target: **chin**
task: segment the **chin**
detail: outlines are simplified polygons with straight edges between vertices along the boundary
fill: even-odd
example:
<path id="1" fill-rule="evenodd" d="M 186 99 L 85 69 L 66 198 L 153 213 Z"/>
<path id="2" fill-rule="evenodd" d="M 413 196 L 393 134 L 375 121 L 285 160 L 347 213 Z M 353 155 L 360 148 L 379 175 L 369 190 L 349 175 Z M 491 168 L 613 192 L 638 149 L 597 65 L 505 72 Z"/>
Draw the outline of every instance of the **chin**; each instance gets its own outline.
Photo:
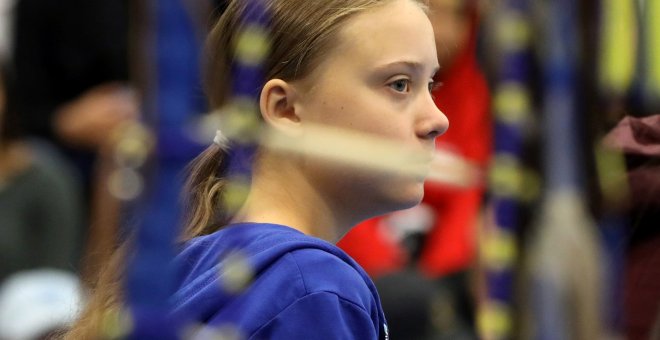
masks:
<path id="1" fill-rule="evenodd" d="M 372 171 L 361 176 L 353 174 L 344 178 L 350 178 L 350 181 L 338 185 L 335 180 L 333 188 L 343 188 L 341 197 L 346 209 L 355 211 L 361 216 L 371 217 L 378 216 L 400 210 L 408 209 L 417 205 L 421 202 L 424 196 L 424 181 L 419 179 L 413 179 L 409 177 L 393 177 L 389 175 L 375 175 Z"/>
<path id="2" fill-rule="evenodd" d="M 388 193 L 389 210 L 384 212 L 385 213 L 408 209 L 420 204 L 424 196 L 424 186 L 423 181 L 419 183 L 409 184 L 405 186 L 390 186 L 391 189 Z"/>

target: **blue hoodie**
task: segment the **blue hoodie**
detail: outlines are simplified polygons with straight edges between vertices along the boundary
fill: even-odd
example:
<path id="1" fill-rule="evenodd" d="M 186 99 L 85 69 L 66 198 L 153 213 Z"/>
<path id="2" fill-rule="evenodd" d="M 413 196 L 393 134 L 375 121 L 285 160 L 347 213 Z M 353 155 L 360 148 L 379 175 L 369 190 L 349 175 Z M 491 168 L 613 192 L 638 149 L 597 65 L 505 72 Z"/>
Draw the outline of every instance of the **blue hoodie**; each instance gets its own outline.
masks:
<path id="1" fill-rule="evenodd" d="M 280 225 L 256 223 L 242 223 L 228 226 L 210 235 L 196 238 L 189 242 L 177 259 L 179 271 L 176 293 L 173 298 L 174 318 L 204 325 L 204 329 L 187 337 L 203 338 L 212 330 L 226 330 L 228 326 L 246 339 L 388 339 L 386 322 L 375 286 L 361 267 L 339 248 L 325 241 L 308 236 L 294 229 Z M 246 266 L 253 275 L 250 283 L 238 292 L 228 289 L 227 281 Z M 243 259 L 243 266 L 237 269 L 235 263 L 237 258 Z"/>

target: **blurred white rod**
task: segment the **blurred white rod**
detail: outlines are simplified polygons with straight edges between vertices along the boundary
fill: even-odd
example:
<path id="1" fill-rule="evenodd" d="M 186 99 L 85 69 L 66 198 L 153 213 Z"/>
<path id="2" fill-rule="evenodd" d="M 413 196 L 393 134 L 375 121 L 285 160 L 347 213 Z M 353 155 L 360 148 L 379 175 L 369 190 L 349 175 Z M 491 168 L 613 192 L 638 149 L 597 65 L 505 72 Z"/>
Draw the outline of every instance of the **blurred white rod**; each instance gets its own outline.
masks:
<path id="1" fill-rule="evenodd" d="M 317 125 L 308 125 L 301 134 L 295 136 L 287 135 L 269 128 L 262 135 L 260 143 L 272 149 L 313 156 L 378 171 L 418 178 L 424 178 L 428 181 L 452 186 L 465 188 L 479 185 L 483 179 L 478 167 L 455 154 L 438 148 L 433 152 L 410 146 L 385 138 L 340 128 Z"/>

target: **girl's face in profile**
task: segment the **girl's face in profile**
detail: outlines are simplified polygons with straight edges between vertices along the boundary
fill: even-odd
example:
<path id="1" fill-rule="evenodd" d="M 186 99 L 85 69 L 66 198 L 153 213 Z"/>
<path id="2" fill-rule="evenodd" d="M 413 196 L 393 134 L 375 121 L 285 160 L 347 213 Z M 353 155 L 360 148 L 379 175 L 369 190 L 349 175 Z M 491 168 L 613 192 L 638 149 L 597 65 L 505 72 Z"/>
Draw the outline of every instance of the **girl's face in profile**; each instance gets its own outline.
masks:
<path id="1" fill-rule="evenodd" d="M 437 58 L 433 29 L 426 15 L 419 5 L 410 0 L 395 0 L 384 5 L 361 13 L 349 19 L 340 30 L 337 45 L 330 49 L 318 68 L 304 82 L 305 90 L 296 109 L 311 122 L 355 130 L 395 141 L 403 146 L 425 151 L 430 156 L 422 162 L 429 162 L 434 146 L 434 138 L 444 132 L 448 126 L 447 118 L 436 108 L 430 93 L 433 77 L 439 68 Z M 346 204 L 373 204 L 373 209 L 388 211 L 409 207 L 419 202 L 423 195 L 423 178 L 407 178 L 375 173 L 371 171 L 309 162 L 310 174 L 329 186 L 326 191 L 337 193 L 339 200 L 346 200 L 346 196 L 352 196 Z"/>

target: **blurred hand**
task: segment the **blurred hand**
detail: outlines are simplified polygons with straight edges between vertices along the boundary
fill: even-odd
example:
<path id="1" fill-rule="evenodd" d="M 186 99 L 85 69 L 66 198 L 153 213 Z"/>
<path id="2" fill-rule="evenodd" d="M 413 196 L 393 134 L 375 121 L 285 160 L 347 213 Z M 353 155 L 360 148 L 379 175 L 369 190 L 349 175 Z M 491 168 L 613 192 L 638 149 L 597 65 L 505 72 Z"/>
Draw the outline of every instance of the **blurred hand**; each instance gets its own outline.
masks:
<path id="1" fill-rule="evenodd" d="M 139 115 L 139 103 L 135 91 L 129 87 L 118 83 L 102 84 L 89 90 L 74 100 L 65 104 L 56 112 L 54 124 L 55 131 L 59 138 L 72 146 L 89 149 L 96 150 L 111 142 L 113 131 L 124 123 L 138 119 Z"/>

